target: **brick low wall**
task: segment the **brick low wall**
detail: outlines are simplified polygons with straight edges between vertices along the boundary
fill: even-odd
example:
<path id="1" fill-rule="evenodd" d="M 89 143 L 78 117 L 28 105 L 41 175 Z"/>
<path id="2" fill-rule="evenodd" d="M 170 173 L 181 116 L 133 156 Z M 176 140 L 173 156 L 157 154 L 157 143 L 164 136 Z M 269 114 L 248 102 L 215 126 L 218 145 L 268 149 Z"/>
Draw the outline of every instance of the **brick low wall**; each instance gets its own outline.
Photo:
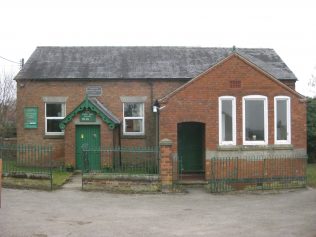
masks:
<path id="1" fill-rule="evenodd" d="M 306 187 L 306 167 L 307 161 L 303 158 L 259 158 L 255 159 L 229 158 L 215 158 L 206 162 L 209 188 L 212 192 L 217 192 L 239 190 L 244 189 L 248 190 L 259 189 L 270 189 L 291 188 Z"/>
<path id="2" fill-rule="evenodd" d="M 228 159 L 209 161 L 210 174 L 210 178 L 220 179 L 221 178 L 236 178 L 240 179 L 251 178 L 256 178 L 291 177 L 298 177 L 306 175 L 306 159 L 297 159 L 293 158 L 283 159 L 277 159 L 273 158 L 271 159 L 250 160 L 246 159 Z"/>
<path id="3" fill-rule="evenodd" d="M 158 175 L 135 175 L 113 174 L 106 174 L 84 174 L 82 178 L 83 185 L 82 188 L 87 191 L 92 190 L 102 190 L 114 192 L 139 193 L 161 192 L 161 186 Z"/>

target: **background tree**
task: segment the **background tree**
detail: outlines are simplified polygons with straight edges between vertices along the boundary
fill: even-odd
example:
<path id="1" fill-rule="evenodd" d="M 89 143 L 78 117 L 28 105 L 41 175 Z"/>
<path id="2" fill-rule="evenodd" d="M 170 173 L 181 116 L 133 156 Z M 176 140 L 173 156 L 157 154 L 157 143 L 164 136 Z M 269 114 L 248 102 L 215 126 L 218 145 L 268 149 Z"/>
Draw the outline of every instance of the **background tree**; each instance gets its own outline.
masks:
<path id="1" fill-rule="evenodd" d="M 0 137 L 10 137 L 15 136 L 16 132 L 16 84 L 14 80 L 13 79 L 13 74 L 9 74 L 4 71 L 0 74 Z"/>
<path id="2" fill-rule="evenodd" d="M 313 98 L 308 98 L 307 101 L 307 145 L 308 161 L 311 162 L 316 162 L 316 66 L 314 69 L 314 73 L 312 74 L 308 84 L 309 90 L 309 91 L 312 95 Z"/>
<path id="3" fill-rule="evenodd" d="M 309 162 L 316 162 L 316 98 L 308 98 L 307 109 L 307 150 L 309 158 Z"/>
<path id="4" fill-rule="evenodd" d="M 316 65 L 313 70 L 313 72 L 310 79 L 309 80 L 308 84 L 308 88 L 309 94 L 310 92 L 315 99 L 316 96 Z"/>

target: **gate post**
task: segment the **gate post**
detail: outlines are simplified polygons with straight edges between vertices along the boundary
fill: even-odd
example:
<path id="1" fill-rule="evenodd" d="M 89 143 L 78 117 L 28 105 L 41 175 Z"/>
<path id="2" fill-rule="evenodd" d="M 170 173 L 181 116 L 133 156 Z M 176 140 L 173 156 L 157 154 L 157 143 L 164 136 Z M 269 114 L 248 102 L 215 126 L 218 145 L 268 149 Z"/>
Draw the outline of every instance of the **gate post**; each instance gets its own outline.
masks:
<path id="1" fill-rule="evenodd" d="M 173 183 L 173 164 L 171 155 L 172 151 L 172 141 L 168 139 L 164 139 L 160 141 L 160 155 L 161 153 L 160 162 L 160 181 L 161 179 L 162 192 L 168 192 L 172 191 Z"/>

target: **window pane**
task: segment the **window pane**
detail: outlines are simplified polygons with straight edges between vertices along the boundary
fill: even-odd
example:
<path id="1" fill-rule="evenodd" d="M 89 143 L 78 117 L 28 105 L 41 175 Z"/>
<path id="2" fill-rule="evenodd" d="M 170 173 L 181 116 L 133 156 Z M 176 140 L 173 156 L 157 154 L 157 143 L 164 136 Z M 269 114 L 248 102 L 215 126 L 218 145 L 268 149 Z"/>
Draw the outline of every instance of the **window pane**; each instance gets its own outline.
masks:
<path id="1" fill-rule="evenodd" d="M 287 140 L 287 100 L 277 100 L 277 119 L 276 117 L 277 125 L 277 140 Z"/>
<path id="2" fill-rule="evenodd" d="M 233 130 L 232 117 L 232 100 L 222 100 L 222 141 L 232 141 L 233 133 L 232 128 Z"/>
<path id="3" fill-rule="evenodd" d="M 63 120 L 61 119 L 47 119 L 47 132 L 62 132 L 60 128 L 59 127 L 59 123 Z"/>
<path id="4" fill-rule="evenodd" d="M 141 119 L 126 119 L 125 122 L 125 132 L 143 132 L 143 128 L 142 123 L 143 125 L 143 120 Z"/>
<path id="5" fill-rule="evenodd" d="M 62 117 L 64 116 L 63 105 L 64 104 L 46 104 L 46 116 L 49 117 Z"/>
<path id="6" fill-rule="evenodd" d="M 245 103 L 245 115 L 246 141 L 264 141 L 265 134 L 264 133 L 264 101 L 262 100 L 246 100 Z"/>
<path id="7" fill-rule="evenodd" d="M 124 117 L 143 117 L 143 104 L 141 103 L 124 103 Z"/>

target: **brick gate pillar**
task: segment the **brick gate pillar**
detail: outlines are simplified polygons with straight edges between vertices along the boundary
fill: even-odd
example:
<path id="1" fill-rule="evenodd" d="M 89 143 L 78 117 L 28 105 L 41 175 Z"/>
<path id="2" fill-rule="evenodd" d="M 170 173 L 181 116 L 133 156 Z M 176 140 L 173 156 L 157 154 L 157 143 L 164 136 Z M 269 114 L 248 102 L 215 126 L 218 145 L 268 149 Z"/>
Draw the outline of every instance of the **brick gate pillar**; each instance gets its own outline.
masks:
<path id="1" fill-rule="evenodd" d="M 173 164 L 171 155 L 172 153 L 172 141 L 168 139 L 164 139 L 160 141 L 160 177 L 162 188 L 162 192 L 168 192 L 172 191 L 173 183 Z"/>

